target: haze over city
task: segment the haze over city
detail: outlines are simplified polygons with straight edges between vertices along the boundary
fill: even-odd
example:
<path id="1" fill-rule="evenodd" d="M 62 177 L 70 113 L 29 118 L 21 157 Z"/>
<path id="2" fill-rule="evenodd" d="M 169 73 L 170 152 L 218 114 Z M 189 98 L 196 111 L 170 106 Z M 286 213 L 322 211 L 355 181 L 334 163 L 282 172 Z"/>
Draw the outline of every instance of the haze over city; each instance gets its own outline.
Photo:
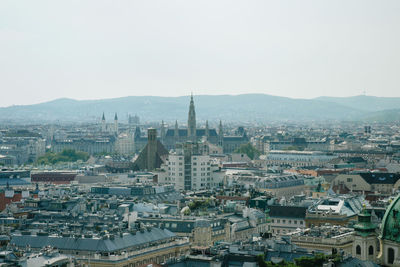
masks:
<path id="1" fill-rule="evenodd" d="M 400 26 L 400 1 L 342 0 L 331 1 L 313 0 L 284 1 L 192 0 L 58 0 L 1 0 L 0 8 L 0 266 L 5 267 L 233 267 L 400 267 Z"/>
<path id="2" fill-rule="evenodd" d="M 400 1 L 317 1 L 154 1 L 0 1 L 0 86 L 2 93 L 0 106 L 4 106 L 38 103 L 65 97 L 76 99 L 98 99 L 140 95 L 173 96 L 187 95 L 192 91 L 196 94 L 228 94 L 259 93 L 298 98 L 312 98 L 320 96 L 350 96 L 363 94 L 390 97 L 399 96 L 400 44 Z"/>

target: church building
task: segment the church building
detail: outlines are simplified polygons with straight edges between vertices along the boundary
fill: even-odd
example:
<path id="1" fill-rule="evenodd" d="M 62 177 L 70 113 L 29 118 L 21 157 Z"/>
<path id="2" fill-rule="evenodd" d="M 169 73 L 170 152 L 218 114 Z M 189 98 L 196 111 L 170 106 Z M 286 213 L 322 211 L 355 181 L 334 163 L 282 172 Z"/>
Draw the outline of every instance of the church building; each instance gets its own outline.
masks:
<path id="1" fill-rule="evenodd" d="M 188 119 L 187 128 L 179 128 L 177 120 L 174 128 L 165 130 L 162 122 L 160 139 L 163 144 L 168 150 L 175 149 L 176 144 L 180 143 L 184 143 L 188 141 L 197 142 L 205 138 L 209 143 L 223 147 L 223 153 L 231 153 L 235 151 L 240 145 L 250 142 L 243 127 L 239 127 L 238 134 L 237 136 L 224 136 L 222 122 L 220 121 L 218 133 L 216 129 L 210 129 L 207 120 L 204 128 L 198 128 L 196 122 L 196 115 L 194 102 L 193 95 L 191 95 L 188 115 Z"/>

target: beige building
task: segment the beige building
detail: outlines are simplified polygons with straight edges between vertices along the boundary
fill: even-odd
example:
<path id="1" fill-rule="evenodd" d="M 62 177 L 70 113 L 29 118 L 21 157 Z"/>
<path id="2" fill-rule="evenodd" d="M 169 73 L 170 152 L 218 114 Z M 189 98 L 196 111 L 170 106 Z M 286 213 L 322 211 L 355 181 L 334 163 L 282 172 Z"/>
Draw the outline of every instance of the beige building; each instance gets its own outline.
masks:
<path id="1" fill-rule="evenodd" d="M 195 227 L 193 230 L 193 240 L 192 245 L 205 247 L 212 246 L 215 242 L 222 241 L 229 241 L 230 231 L 230 227 L 229 223 L 218 225 L 220 223 L 202 219 L 195 221 Z"/>
<path id="2" fill-rule="evenodd" d="M 339 234 L 336 236 L 325 236 L 321 235 L 319 236 L 315 236 L 304 234 L 301 235 L 297 234 L 292 235 L 291 238 L 292 243 L 296 245 L 309 251 L 322 251 L 329 254 L 332 253 L 333 248 L 339 251 L 341 250 L 345 252 L 345 254 L 350 255 L 352 254 L 352 250 L 354 237 L 354 232 L 350 230 L 348 232 Z"/>
<path id="3" fill-rule="evenodd" d="M 381 194 L 386 194 L 390 195 L 399 188 L 400 184 L 400 174 L 388 173 L 361 173 L 357 174 L 341 174 L 336 177 L 332 182 L 332 186 L 338 186 L 343 185 L 347 187 L 350 191 L 357 192 L 377 192 Z"/>
<path id="4" fill-rule="evenodd" d="M 305 222 L 306 212 L 307 208 L 298 206 L 283 206 L 276 205 L 272 206 L 268 206 L 271 223 L 271 229 L 272 235 L 277 236 L 285 235 L 299 230 L 300 229 L 304 229 L 306 224 Z"/>
<path id="5" fill-rule="evenodd" d="M 224 218 L 213 218 L 201 219 L 193 217 L 186 218 L 164 217 L 160 218 L 156 217 L 150 217 L 148 218 L 140 218 L 139 221 L 145 224 L 156 225 L 163 225 L 167 229 L 179 236 L 188 237 L 191 244 L 198 246 L 212 246 L 215 242 L 220 241 L 230 242 L 231 231 L 230 224 L 228 220 Z"/>

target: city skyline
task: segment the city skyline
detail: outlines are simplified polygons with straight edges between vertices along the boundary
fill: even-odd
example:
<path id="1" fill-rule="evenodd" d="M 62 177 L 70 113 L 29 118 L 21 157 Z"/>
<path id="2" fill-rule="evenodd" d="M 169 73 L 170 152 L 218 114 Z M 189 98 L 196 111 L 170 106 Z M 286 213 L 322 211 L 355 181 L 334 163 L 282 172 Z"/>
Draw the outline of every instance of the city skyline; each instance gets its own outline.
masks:
<path id="1" fill-rule="evenodd" d="M 2 0 L 0 4 L 0 266 L 125 267 L 171 267 L 194 266 L 210 267 L 323 266 L 400 267 L 400 52 L 400 1 L 346 0 L 327 1 L 315 0 L 288 1 L 190 0 L 109 0 L 29 1 Z"/>

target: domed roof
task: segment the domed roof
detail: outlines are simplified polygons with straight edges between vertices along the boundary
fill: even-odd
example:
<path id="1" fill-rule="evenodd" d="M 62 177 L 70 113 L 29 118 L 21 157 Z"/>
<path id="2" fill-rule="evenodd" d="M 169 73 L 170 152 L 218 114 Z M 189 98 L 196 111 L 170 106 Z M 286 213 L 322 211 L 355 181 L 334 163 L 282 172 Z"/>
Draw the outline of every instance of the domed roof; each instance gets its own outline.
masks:
<path id="1" fill-rule="evenodd" d="M 381 226 L 381 233 L 380 238 L 383 239 L 391 240 L 400 243 L 400 195 L 396 197 L 396 198 L 387 209 L 383 218 Z"/>

